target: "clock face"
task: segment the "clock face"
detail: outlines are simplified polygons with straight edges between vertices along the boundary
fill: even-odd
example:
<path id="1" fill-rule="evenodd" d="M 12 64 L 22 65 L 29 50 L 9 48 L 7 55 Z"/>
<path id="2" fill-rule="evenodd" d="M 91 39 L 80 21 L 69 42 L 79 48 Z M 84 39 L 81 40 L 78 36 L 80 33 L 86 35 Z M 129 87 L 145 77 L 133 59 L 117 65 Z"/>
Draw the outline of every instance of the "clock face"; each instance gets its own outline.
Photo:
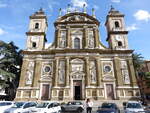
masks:
<path id="1" fill-rule="evenodd" d="M 39 39 L 37 37 L 31 37 L 31 41 L 35 42 Z"/>
<path id="2" fill-rule="evenodd" d="M 121 36 L 118 36 L 117 34 L 116 39 L 117 41 L 121 41 L 122 40 Z"/>

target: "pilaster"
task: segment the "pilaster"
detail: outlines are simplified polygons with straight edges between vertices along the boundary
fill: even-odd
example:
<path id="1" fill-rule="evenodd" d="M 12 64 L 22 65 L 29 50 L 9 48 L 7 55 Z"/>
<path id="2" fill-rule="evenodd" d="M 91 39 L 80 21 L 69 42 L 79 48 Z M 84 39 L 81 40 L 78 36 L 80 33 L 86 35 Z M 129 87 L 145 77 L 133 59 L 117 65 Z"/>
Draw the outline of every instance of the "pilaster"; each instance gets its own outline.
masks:
<path id="1" fill-rule="evenodd" d="M 121 73 L 121 70 L 120 59 L 116 57 L 114 59 L 114 72 L 116 76 L 117 81 L 116 82 L 117 85 L 119 86 L 123 86 L 124 84 L 123 85 L 124 81 L 123 83 L 123 77 Z"/>
<path id="2" fill-rule="evenodd" d="M 101 77 L 102 73 L 101 66 L 101 63 L 98 57 L 96 59 L 96 64 L 97 76 L 97 86 L 101 86 L 101 81 L 102 77 L 101 79 L 102 75 Z"/>
<path id="3" fill-rule="evenodd" d="M 56 40 L 55 38 L 56 43 L 55 41 L 56 45 L 56 48 L 59 48 L 59 44 L 60 36 L 60 32 L 61 32 L 59 28 L 57 28 L 55 32 L 55 36 Z"/>
<path id="4" fill-rule="evenodd" d="M 68 85 L 69 87 L 70 82 L 69 78 L 70 74 L 69 72 L 70 72 L 69 59 L 69 57 L 66 57 L 66 82 L 65 82 L 67 87 Z"/>
<path id="5" fill-rule="evenodd" d="M 131 80 L 130 80 L 133 86 L 137 86 L 137 80 L 134 68 L 133 64 L 133 60 L 131 59 L 130 59 L 126 62 L 128 62 L 128 66 L 130 77 Z"/>
<path id="6" fill-rule="evenodd" d="M 90 86 L 90 78 L 89 65 L 89 58 L 87 57 L 85 58 L 86 64 L 86 85 L 87 87 Z"/>
<path id="7" fill-rule="evenodd" d="M 55 71 L 55 76 L 54 87 L 57 87 L 58 85 L 58 72 L 59 62 L 59 58 L 56 58 L 56 62 Z"/>
<path id="8" fill-rule="evenodd" d="M 83 48 L 88 48 L 88 26 L 84 26 L 84 30 L 83 43 Z"/>
<path id="9" fill-rule="evenodd" d="M 98 48 L 99 46 L 99 35 L 97 27 L 96 29 L 95 27 L 93 31 L 94 31 L 95 46 L 95 48 Z"/>
<path id="10" fill-rule="evenodd" d="M 67 26 L 67 35 L 66 40 L 67 44 L 67 48 L 71 48 L 71 41 L 72 43 L 71 38 L 71 31 L 70 26 Z"/>

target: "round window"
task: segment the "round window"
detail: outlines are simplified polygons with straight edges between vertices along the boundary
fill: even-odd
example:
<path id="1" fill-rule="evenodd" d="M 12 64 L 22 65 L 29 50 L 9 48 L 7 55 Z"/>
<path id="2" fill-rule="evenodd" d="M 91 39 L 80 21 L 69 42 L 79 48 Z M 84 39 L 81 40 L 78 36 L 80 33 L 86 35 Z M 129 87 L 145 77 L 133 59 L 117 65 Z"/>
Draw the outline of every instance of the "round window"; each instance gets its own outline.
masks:
<path id="1" fill-rule="evenodd" d="M 45 66 L 44 71 L 46 72 L 50 72 L 51 70 L 50 66 Z"/>
<path id="2" fill-rule="evenodd" d="M 111 71 L 111 67 L 109 66 L 105 66 L 104 68 L 104 72 L 110 72 Z"/>

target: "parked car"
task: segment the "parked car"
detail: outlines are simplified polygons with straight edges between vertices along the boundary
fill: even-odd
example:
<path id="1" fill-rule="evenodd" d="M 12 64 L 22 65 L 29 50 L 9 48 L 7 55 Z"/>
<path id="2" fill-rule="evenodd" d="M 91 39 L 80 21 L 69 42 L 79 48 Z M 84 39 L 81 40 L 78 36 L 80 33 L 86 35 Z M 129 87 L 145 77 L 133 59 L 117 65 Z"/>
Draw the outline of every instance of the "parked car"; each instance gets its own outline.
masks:
<path id="1" fill-rule="evenodd" d="M 128 103 L 127 101 L 125 108 L 124 106 L 125 113 L 129 113 L 140 112 L 144 112 L 144 108 L 141 104 L 140 102 L 134 101 L 129 101 Z"/>
<path id="2" fill-rule="evenodd" d="M 101 107 L 98 108 L 97 113 L 119 113 L 120 111 L 116 104 L 114 103 L 103 103 Z"/>
<path id="3" fill-rule="evenodd" d="M 61 112 L 61 108 L 59 103 L 57 102 L 42 102 L 38 104 L 37 105 L 34 109 L 33 107 L 31 111 L 33 113 L 60 113 Z"/>
<path id="4" fill-rule="evenodd" d="M 76 112 L 80 113 L 83 112 L 84 108 L 82 102 L 72 101 L 73 102 L 69 102 L 66 104 L 61 106 L 62 113 L 63 112 L 75 112 L 78 113 Z"/>
<path id="5" fill-rule="evenodd" d="M 12 107 L 14 104 L 14 102 L 10 101 L 1 101 L 0 104 L 0 113 L 4 113 L 5 110 Z"/>
<path id="6" fill-rule="evenodd" d="M 37 104 L 36 102 L 16 102 L 15 102 L 13 107 L 12 105 L 12 107 L 7 109 L 7 110 L 4 111 L 4 113 L 31 113 L 31 108 L 35 107 Z"/>

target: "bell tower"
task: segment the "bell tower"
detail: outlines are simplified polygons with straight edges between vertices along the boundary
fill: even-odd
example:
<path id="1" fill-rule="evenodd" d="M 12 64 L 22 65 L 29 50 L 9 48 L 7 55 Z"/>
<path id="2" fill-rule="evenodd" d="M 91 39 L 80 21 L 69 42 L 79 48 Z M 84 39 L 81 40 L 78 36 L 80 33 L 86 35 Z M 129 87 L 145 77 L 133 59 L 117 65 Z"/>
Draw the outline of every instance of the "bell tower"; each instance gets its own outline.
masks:
<path id="1" fill-rule="evenodd" d="M 47 22 L 47 18 L 43 10 L 41 8 L 40 10 L 36 12 L 32 15 L 30 17 L 29 30 L 30 31 L 26 32 L 27 38 L 27 42 L 26 47 L 27 45 L 27 50 L 31 50 L 35 51 L 42 50 L 45 48 L 45 42 L 47 41 L 46 37 L 46 33 L 48 25 Z"/>
<path id="2" fill-rule="evenodd" d="M 128 48 L 128 40 L 127 38 L 128 32 L 125 27 L 124 16 L 124 15 L 120 13 L 120 12 L 116 10 L 112 7 L 111 8 L 111 9 L 108 14 L 107 17 L 105 25 L 106 25 L 107 30 L 108 34 L 107 36 L 107 40 L 109 44 L 109 48 L 115 50 L 127 50 Z"/>

